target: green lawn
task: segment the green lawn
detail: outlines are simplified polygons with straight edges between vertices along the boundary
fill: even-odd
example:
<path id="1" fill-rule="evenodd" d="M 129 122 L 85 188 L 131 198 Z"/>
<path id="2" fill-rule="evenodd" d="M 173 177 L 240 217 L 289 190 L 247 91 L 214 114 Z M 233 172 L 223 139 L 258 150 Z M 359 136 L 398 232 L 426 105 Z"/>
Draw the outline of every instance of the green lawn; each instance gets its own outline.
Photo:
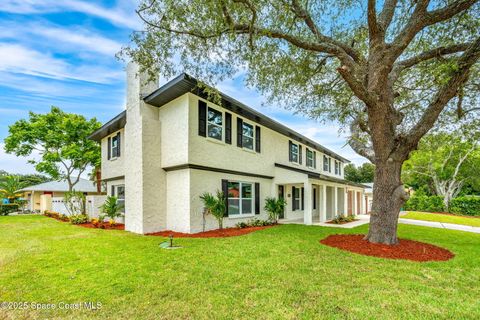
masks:
<path id="1" fill-rule="evenodd" d="M 185 247 L 177 250 L 165 250 L 158 247 L 163 238 L 136 235 L 125 232 L 88 229 L 74 226 L 41 216 L 0 217 L 0 301 L 18 301 L 50 303 L 91 301 L 101 302 L 103 307 L 97 311 L 34 310 L 0 311 L 0 319 L 3 314 L 14 319 L 30 318 L 113 319 L 250 319 L 254 318 L 277 319 L 480 319 L 480 235 L 471 233 L 406 225 L 399 225 L 399 233 L 401 237 L 435 244 L 449 249 L 457 255 L 448 262 L 421 263 L 398 260 L 387 260 L 359 255 L 324 246 L 318 241 L 331 233 L 366 233 L 368 226 L 346 229 L 296 225 L 285 225 L 238 237 L 219 239 L 179 239 L 175 242 Z"/>
<path id="2" fill-rule="evenodd" d="M 455 216 L 451 215 L 443 214 L 435 214 L 423 212 L 408 212 L 407 214 L 400 217 L 402 218 L 418 220 L 431 221 L 445 223 L 449 223 L 469 226 L 480 227 L 480 218 L 472 217 Z"/>

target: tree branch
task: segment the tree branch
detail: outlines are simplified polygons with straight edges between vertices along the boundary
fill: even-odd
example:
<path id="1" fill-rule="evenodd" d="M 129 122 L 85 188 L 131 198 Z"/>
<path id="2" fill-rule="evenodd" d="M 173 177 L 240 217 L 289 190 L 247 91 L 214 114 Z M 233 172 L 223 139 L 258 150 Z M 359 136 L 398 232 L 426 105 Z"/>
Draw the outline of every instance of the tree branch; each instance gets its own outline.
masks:
<path id="1" fill-rule="evenodd" d="M 368 0 L 367 17 L 368 26 L 369 32 L 369 38 L 371 43 L 373 42 L 377 42 L 379 38 L 380 34 L 379 31 L 379 27 L 377 23 L 376 8 L 376 0 Z"/>
<path id="2" fill-rule="evenodd" d="M 388 28 L 392 20 L 396 7 L 398 0 L 385 0 L 383 9 L 378 18 L 378 23 L 380 27 L 380 28 L 384 34 Z"/>
<path id="3" fill-rule="evenodd" d="M 431 129 L 448 102 L 457 94 L 458 90 L 468 79 L 470 68 L 477 62 L 480 57 L 480 36 L 472 44 L 464 54 L 460 58 L 458 61 L 458 69 L 453 74 L 449 81 L 439 90 L 433 100 L 424 112 L 420 119 L 404 138 L 400 139 L 400 147 L 399 151 L 404 153 L 412 147 L 417 145 L 419 140 Z"/>

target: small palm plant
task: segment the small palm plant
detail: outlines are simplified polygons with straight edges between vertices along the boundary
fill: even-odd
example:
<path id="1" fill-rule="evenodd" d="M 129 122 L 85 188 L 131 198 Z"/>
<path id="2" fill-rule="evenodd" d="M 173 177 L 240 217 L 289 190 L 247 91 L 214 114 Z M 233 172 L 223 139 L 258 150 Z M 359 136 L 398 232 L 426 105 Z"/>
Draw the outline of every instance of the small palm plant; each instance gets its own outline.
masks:
<path id="1" fill-rule="evenodd" d="M 267 197 L 265 200 L 265 206 L 264 208 L 267 212 L 269 216 L 269 220 L 275 223 L 277 223 L 280 215 L 284 210 L 286 205 L 286 201 L 282 198 L 277 199 L 273 197 Z"/>
<path id="2" fill-rule="evenodd" d="M 16 199 L 21 196 L 21 193 L 16 192 L 25 186 L 24 185 L 20 180 L 20 178 L 21 177 L 12 175 L 13 176 L 7 176 L 3 178 L 0 182 L 0 196 L 5 198 L 9 200 L 10 203 L 13 203 L 15 199 Z"/>
<path id="3" fill-rule="evenodd" d="M 219 229 L 223 229 L 223 220 L 226 209 L 225 198 L 223 193 L 217 189 L 216 196 L 210 193 L 206 192 L 201 195 L 200 198 L 202 201 L 208 214 L 213 215 L 217 220 L 219 225 Z"/>
<path id="4" fill-rule="evenodd" d="M 110 218 L 110 224 L 115 224 L 115 218 L 124 216 L 123 215 L 122 211 L 123 207 L 124 206 L 119 204 L 118 201 L 117 197 L 113 196 L 108 196 L 105 201 L 104 204 L 100 207 L 102 212 L 106 215 L 101 218 L 106 217 Z M 104 219 L 99 218 L 100 222 Z"/>

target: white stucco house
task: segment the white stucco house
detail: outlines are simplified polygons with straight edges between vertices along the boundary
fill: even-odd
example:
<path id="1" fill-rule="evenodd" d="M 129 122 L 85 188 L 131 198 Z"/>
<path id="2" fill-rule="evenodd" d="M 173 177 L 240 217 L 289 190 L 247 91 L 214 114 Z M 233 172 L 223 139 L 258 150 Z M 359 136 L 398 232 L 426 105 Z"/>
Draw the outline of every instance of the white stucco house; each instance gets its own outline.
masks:
<path id="1" fill-rule="evenodd" d="M 282 218 L 310 224 L 331 219 L 338 214 L 360 214 L 366 211 L 364 186 L 344 180 L 343 166 L 350 161 L 319 144 L 226 95 L 221 93 L 221 105 L 212 102 L 197 86 L 197 80 L 186 74 L 182 74 L 159 88 L 138 72 L 138 66 L 130 63 L 127 67 L 127 90 L 126 109 L 89 137 L 102 145 L 102 179 L 107 185 L 107 194 L 118 196 L 125 202 L 125 230 L 142 234 L 165 230 L 193 233 L 217 228 L 217 222 L 211 217 L 203 220 L 203 207 L 200 198 L 201 193 L 222 190 L 228 195 L 228 209 L 225 215 L 224 225 L 228 227 L 253 218 L 266 219 L 267 215 L 263 208 L 266 197 L 283 197 L 287 202 L 287 207 Z"/>

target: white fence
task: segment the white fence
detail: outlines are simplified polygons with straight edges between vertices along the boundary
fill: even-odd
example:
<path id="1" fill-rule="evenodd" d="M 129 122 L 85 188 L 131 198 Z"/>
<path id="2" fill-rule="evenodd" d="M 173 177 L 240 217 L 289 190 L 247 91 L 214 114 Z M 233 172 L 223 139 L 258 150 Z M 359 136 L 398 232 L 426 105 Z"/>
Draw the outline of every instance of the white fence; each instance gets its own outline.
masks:
<path id="1" fill-rule="evenodd" d="M 86 196 L 86 214 L 91 218 L 98 218 L 98 217 L 100 213 L 100 207 L 105 201 L 107 197 L 106 195 L 88 195 L 90 196 Z"/>
<path id="2" fill-rule="evenodd" d="M 53 212 L 57 212 L 61 214 L 67 215 L 71 215 L 71 214 L 67 208 L 66 202 L 63 197 L 52 197 L 52 203 L 51 207 Z M 80 202 L 73 202 L 73 204 L 75 208 L 76 213 L 80 213 L 81 211 L 81 206 Z"/>

